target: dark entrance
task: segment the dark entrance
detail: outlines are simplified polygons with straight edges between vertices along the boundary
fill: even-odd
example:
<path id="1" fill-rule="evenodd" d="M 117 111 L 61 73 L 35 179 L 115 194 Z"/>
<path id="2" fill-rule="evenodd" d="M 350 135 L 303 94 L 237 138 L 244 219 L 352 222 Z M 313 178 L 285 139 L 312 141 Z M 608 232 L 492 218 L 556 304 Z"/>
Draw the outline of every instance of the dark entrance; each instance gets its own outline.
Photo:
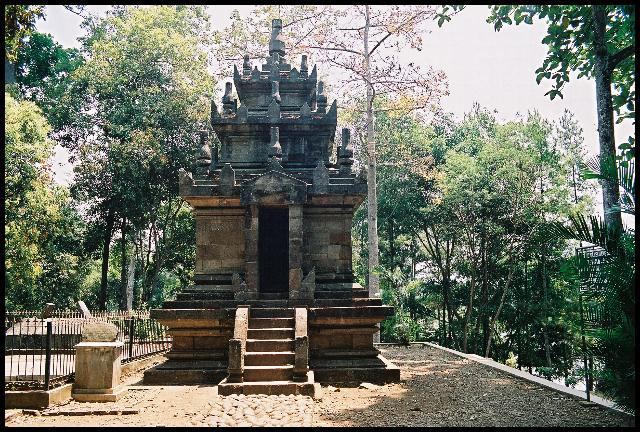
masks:
<path id="1" fill-rule="evenodd" d="M 259 213 L 259 238 L 258 245 L 259 257 L 260 293 L 281 293 L 285 295 L 288 293 L 288 272 L 289 268 L 288 245 L 289 236 L 288 215 L 288 208 L 268 208 L 262 207 Z"/>

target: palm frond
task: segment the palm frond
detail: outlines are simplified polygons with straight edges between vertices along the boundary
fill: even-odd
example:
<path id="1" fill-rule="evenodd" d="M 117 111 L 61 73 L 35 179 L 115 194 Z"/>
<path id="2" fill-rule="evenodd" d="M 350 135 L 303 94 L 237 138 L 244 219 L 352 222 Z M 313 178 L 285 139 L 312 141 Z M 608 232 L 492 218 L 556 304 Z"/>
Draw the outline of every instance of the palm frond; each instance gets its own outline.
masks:
<path id="1" fill-rule="evenodd" d="M 577 240 L 593 244 L 602 248 L 611 255 L 616 256 L 620 255 L 620 233 L 613 228 L 607 226 L 601 218 L 591 215 L 588 218 L 582 215 L 571 215 L 566 225 L 561 222 L 552 222 L 548 228 L 543 234 L 544 238 L 549 241 L 560 239 L 569 240 Z"/>
<path id="2" fill-rule="evenodd" d="M 608 181 L 618 184 L 622 190 L 619 204 L 610 210 L 614 211 L 621 211 L 630 214 L 635 215 L 635 160 L 620 162 L 616 162 L 612 159 L 608 159 L 603 163 L 596 157 L 589 159 L 582 167 L 581 176 L 585 179 L 595 179 Z"/>

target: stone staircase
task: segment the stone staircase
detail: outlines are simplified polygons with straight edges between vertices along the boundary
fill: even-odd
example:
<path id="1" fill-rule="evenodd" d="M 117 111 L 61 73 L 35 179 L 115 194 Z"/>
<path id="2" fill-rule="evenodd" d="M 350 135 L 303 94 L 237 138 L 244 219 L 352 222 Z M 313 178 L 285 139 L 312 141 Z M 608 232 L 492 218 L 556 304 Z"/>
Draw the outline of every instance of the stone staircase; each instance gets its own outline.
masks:
<path id="1" fill-rule="evenodd" d="M 293 366 L 295 358 L 294 346 L 295 340 L 295 319 L 293 315 L 294 309 L 288 308 L 276 308 L 268 309 L 252 309 L 249 324 L 246 345 L 244 376 L 244 382 L 279 381 L 291 381 L 293 377 Z"/>
<path id="2" fill-rule="evenodd" d="M 231 375 L 221 382 L 218 387 L 219 395 L 242 394 L 299 394 L 313 396 L 319 393 L 319 384 L 314 383 L 313 372 L 308 370 L 302 378 L 294 376 L 294 369 L 296 358 L 296 321 L 294 308 L 280 307 L 271 308 L 251 308 L 249 312 L 248 327 L 246 331 L 246 350 L 242 353 L 243 361 L 241 377 Z"/>

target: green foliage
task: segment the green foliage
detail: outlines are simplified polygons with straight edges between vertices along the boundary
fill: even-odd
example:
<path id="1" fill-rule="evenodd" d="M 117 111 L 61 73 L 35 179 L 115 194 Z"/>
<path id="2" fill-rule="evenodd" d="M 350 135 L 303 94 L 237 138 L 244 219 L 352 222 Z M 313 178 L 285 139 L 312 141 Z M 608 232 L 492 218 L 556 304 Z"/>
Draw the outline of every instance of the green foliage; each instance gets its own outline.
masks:
<path id="1" fill-rule="evenodd" d="M 549 79 L 554 81 L 552 88 L 546 94 L 552 100 L 557 96 L 563 97 L 562 89 L 569 80 L 570 72 L 578 72 L 577 78 L 594 76 L 595 55 L 593 13 L 593 7 L 589 5 L 501 5 L 491 7 L 491 13 L 486 22 L 494 23 L 494 28 L 497 32 L 505 25 L 525 23 L 532 24 L 535 18 L 544 19 L 547 25 L 547 35 L 542 39 L 542 43 L 548 45 L 548 53 L 541 67 L 536 70 L 536 81 L 539 85 L 543 79 Z M 606 49 L 612 56 L 635 45 L 635 5 L 606 5 L 607 22 L 606 33 Z M 613 106 L 619 117 L 618 122 L 626 118 L 635 118 L 635 74 L 633 50 L 618 63 L 611 61 L 613 70 L 612 82 L 614 87 Z"/>
<path id="2" fill-rule="evenodd" d="M 381 326 L 381 340 L 388 342 L 396 342 L 404 345 L 408 345 L 412 342 L 419 340 L 422 329 L 421 325 L 411 318 L 407 312 L 400 311 L 396 311 L 394 315 L 383 322 Z"/>
<path id="3" fill-rule="evenodd" d="M 621 232 L 606 225 L 600 218 L 592 216 L 588 219 L 580 215 L 572 215 L 566 224 L 558 222 L 552 226 L 548 236 L 572 240 L 579 240 L 598 246 L 606 252 L 607 257 L 602 264 L 595 268 L 584 259 L 574 261 L 575 270 L 572 274 L 576 283 L 589 281 L 591 291 L 584 296 L 585 307 L 600 311 L 598 323 L 588 333 L 595 338 L 593 352 L 607 365 L 601 374 L 600 390 L 614 399 L 622 407 L 632 413 L 635 409 L 635 288 L 636 284 L 635 261 L 635 231 L 628 229 Z M 592 163 L 586 177 L 609 180 L 620 179 L 620 185 L 628 195 L 621 198 L 627 203 L 623 207 L 629 214 L 635 214 L 635 175 L 631 161 L 631 171 L 618 163 L 618 174 L 613 166 L 600 167 Z"/>
<path id="4" fill-rule="evenodd" d="M 535 112 L 506 123 L 497 122 L 494 113 L 475 105 L 461 122 L 440 113 L 429 126 L 405 115 L 394 117 L 381 112 L 376 119 L 377 130 L 384 138 L 379 148 L 379 220 L 381 263 L 379 270 L 383 302 L 394 306 L 396 313 L 382 324 L 382 341 L 430 340 L 461 350 L 470 295 L 473 299 L 467 330 L 467 351 L 484 355 L 489 337 L 492 341 L 490 354 L 495 360 L 516 362 L 514 366 L 535 368 L 538 374 L 574 382 L 579 375 L 574 363 L 581 356 L 577 294 L 567 273 L 566 242 L 557 238 L 550 243 L 545 235 L 553 221 L 591 211 L 590 189 L 579 175 L 583 165 L 582 132 L 568 111 L 556 122 L 548 121 Z M 355 269 L 366 272 L 366 232 L 365 211 L 360 208 L 354 219 Z"/>
<path id="5" fill-rule="evenodd" d="M 5 5 L 4 9 L 5 29 L 5 59 L 14 62 L 18 51 L 21 47 L 24 39 L 34 30 L 36 18 L 44 18 L 44 6 L 40 5 Z"/>
<path id="6" fill-rule="evenodd" d="M 24 97 L 35 102 L 43 111 L 49 122 L 55 128 L 65 124 L 70 120 L 65 115 L 69 111 L 60 109 L 60 103 L 70 82 L 69 75 L 82 64 L 83 59 L 78 49 L 66 49 L 54 41 L 51 35 L 34 32 L 26 40 L 23 47 L 17 52 L 16 69 L 16 81 L 20 90 Z"/>
<path id="7" fill-rule="evenodd" d="M 152 258 L 140 263 L 139 274 L 143 278 L 141 302 L 149 303 L 160 271 L 181 259 L 169 255 L 182 252 L 177 246 L 187 242 L 165 243 L 176 237 L 166 231 L 187 232 L 175 222 L 182 203 L 178 196 L 178 168 L 190 168 L 196 155 L 197 131 L 206 128 L 209 106 L 209 97 L 213 94 L 214 82 L 207 70 L 207 48 L 211 44 L 208 18 L 202 6 L 162 6 L 140 7 L 129 6 L 116 9 L 102 19 L 88 18 L 84 24 L 89 33 L 82 43 L 86 61 L 70 74 L 60 109 L 69 121 L 56 130 L 56 135 L 71 152 L 76 163 L 73 190 L 74 198 L 87 204 L 89 219 L 96 235 L 92 244 L 97 250 L 105 236 L 112 237 L 107 220 L 118 221 L 114 229 L 132 229 L 127 240 L 137 242 L 137 252 Z M 140 252 L 144 246 L 150 254 Z M 182 270 L 182 281 L 187 277 Z"/>
<path id="8" fill-rule="evenodd" d="M 5 254 L 6 307 L 10 309 L 22 308 L 29 309 L 42 307 L 47 302 L 52 302 L 61 307 L 70 306 L 80 293 L 78 287 L 86 272 L 86 265 L 82 257 L 81 241 L 84 227 L 79 215 L 73 208 L 66 188 L 53 184 L 47 160 L 52 154 L 52 142 L 46 138 L 50 128 L 37 105 L 28 101 L 18 101 L 5 92 Z"/>

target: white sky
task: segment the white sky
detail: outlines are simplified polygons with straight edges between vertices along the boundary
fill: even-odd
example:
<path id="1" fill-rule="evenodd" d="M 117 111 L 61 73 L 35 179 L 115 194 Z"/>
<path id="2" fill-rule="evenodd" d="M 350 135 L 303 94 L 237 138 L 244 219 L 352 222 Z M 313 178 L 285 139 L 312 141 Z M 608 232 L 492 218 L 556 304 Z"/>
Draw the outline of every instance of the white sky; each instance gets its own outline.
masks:
<path id="1" fill-rule="evenodd" d="M 536 84 L 534 70 L 541 66 L 547 47 L 540 42 L 546 34 L 544 23 L 536 19 L 533 25 L 506 26 L 499 32 L 495 32 L 492 25 L 486 22 L 489 12 L 488 6 L 468 6 L 440 29 L 434 23 L 432 32 L 424 37 L 423 50 L 419 52 L 415 50 L 403 54 L 403 58 L 421 65 L 442 69 L 447 75 L 450 95 L 443 99 L 443 110 L 454 113 L 460 120 L 464 113 L 469 111 L 476 100 L 483 107 L 497 110 L 498 120 L 505 121 L 514 119 L 518 113 L 526 114 L 527 110 L 537 109 L 548 120 L 557 120 L 566 108 L 573 112 L 583 131 L 586 151 L 593 156 L 598 150 L 595 87 L 595 81 L 582 78 L 578 80 L 573 75 L 564 90 L 564 99 L 549 100 L 544 94 L 551 88 L 551 81 Z M 66 47 L 79 47 L 76 38 L 84 33 L 79 27 L 81 18 L 59 6 L 46 6 L 46 20 L 37 20 L 37 31 L 53 34 L 55 40 Z M 214 28 L 222 29 L 228 25 L 231 12 L 236 8 L 244 18 L 248 15 L 252 7 L 247 5 L 208 6 Z M 58 148 L 54 163 L 55 179 L 59 182 L 67 184 L 72 180 L 72 166 L 68 163 L 65 149 Z M 632 123 L 627 120 L 615 128 L 617 142 L 625 141 L 629 135 L 635 134 Z M 88 6 L 92 12 L 102 12 L 110 6 Z"/>

